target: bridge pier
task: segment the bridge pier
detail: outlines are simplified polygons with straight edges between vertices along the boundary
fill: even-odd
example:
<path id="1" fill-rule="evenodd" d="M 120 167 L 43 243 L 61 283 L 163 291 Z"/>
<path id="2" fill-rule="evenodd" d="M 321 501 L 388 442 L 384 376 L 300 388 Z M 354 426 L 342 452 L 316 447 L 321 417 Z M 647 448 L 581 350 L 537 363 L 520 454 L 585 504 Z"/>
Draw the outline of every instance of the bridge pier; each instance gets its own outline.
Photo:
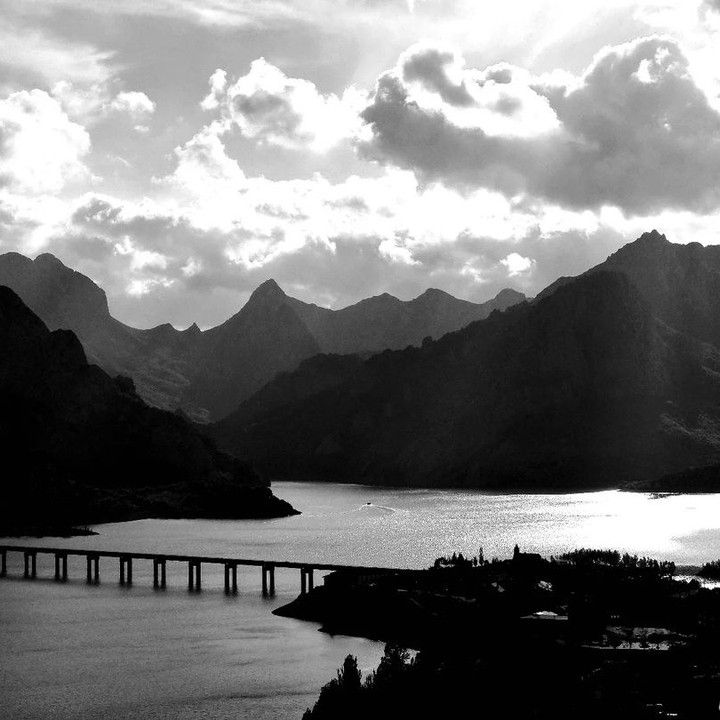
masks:
<path id="1" fill-rule="evenodd" d="M 224 568 L 224 586 L 226 594 L 237 594 L 238 590 L 237 579 L 237 563 L 225 563 Z"/>
<path id="2" fill-rule="evenodd" d="M 36 562 L 36 552 L 32 551 L 24 551 L 24 577 L 33 579 L 37 577 Z"/>
<path id="3" fill-rule="evenodd" d="M 119 582 L 121 586 L 129 586 L 133 584 L 132 570 L 133 560 L 153 561 L 153 587 L 166 589 L 166 562 L 188 563 L 188 591 L 201 591 L 202 564 L 224 566 L 224 589 L 226 594 L 238 593 L 238 566 L 261 568 L 262 594 L 266 597 L 275 595 L 275 570 L 279 567 L 300 571 L 301 594 L 306 594 L 314 590 L 314 571 L 327 572 L 339 571 L 369 573 L 400 573 L 401 569 L 381 568 L 314 562 L 250 559 L 227 557 L 167 554 L 89 549 L 72 549 L 65 547 L 37 547 L 0 544 L 0 578 L 7 575 L 7 555 L 10 551 L 24 555 L 24 578 L 37 578 L 37 555 L 54 556 L 55 564 L 54 578 L 58 581 L 66 581 L 68 577 L 68 556 L 74 556 L 86 559 L 86 578 L 88 584 L 99 584 L 99 561 L 101 557 L 119 560 Z"/>
<path id="4" fill-rule="evenodd" d="M 166 558 L 155 558 L 153 561 L 153 588 L 166 589 Z"/>
<path id="5" fill-rule="evenodd" d="M 119 560 L 120 564 L 120 585 L 132 586 L 132 557 L 128 556 L 121 556 Z"/>
<path id="6" fill-rule="evenodd" d="M 201 591 L 201 562 L 192 560 L 188 562 L 188 591 Z"/>
<path id="7" fill-rule="evenodd" d="M 262 573 L 262 592 L 263 596 L 274 596 L 275 592 L 275 568 L 274 564 L 268 563 L 263 563 L 261 567 Z"/>
<path id="8" fill-rule="evenodd" d="M 55 580 L 64 582 L 68 580 L 67 569 L 67 553 L 55 553 Z"/>
<path id="9" fill-rule="evenodd" d="M 89 554 L 86 559 L 86 580 L 87 584 L 99 584 L 99 556 L 93 554 Z"/>
<path id="10" fill-rule="evenodd" d="M 304 567 L 300 569 L 301 577 L 301 594 L 305 594 L 313 589 L 314 585 L 314 572 L 313 568 L 309 567 Z"/>

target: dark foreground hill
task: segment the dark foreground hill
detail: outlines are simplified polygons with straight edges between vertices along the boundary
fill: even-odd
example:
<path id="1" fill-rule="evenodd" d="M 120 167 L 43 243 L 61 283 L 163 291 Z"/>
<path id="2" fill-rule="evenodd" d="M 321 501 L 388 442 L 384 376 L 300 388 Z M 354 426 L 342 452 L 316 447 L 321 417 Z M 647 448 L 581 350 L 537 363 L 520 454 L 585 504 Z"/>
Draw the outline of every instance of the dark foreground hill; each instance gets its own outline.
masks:
<path id="1" fill-rule="evenodd" d="M 707 341 L 712 335 L 696 338 L 669 324 L 656 302 L 633 283 L 630 273 L 600 269 L 568 281 L 536 302 L 519 305 L 418 348 L 383 353 L 360 363 L 333 356 L 306 361 L 295 373 L 279 377 L 210 431 L 222 446 L 251 458 L 274 477 L 300 477 L 417 486 L 558 489 L 616 487 L 628 481 L 650 479 L 694 465 L 706 465 L 720 459 L 720 352 Z M 711 294 L 682 303 L 684 308 L 703 308 L 714 301 Z M 637 241 L 652 246 L 654 238 Z"/>
<path id="2" fill-rule="evenodd" d="M 132 378 L 141 397 L 154 406 L 174 410 L 179 408 L 198 422 L 221 418 L 280 372 L 292 370 L 302 361 L 318 353 L 370 353 L 420 344 L 426 336 L 435 338 L 524 300 L 523 294 L 507 289 L 486 303 L 477 304 L 457 299 L 439 290 L 429 290 L 407 303 L 385 293 L 337 311 L 289 298 L 272 279 L 259 286 L 243 308 L 221 325 L 202 332 L 195 324 L 183 332 L 167 324 L 146 330 L 134 329 L 112 318 L 104 291 L 85 276 L 68 268 L 54 256 L 45 253 L 32 260 L 17 253 L 0 254 L 0 284 L 10 286 L 50 329 L 70 329 L 78 336 L 89 359 L 112 375 L 122 374 Z"/>
<path id="3" fill-rule="evenodd" d="M 0 438 L 3 468 L 2 479 L 4 500 L 0 514 L 0 529 L 6 533 L 63 528 L 67 525 L 149 517 L 269 517 L 293 514 L 293 508 L 276 498 L 248 465 L 219 451 L 180 416 L 146 406 L 136 394 L 131 380 L 122 377 L 112 378 L 96 366 L 88 364 L 82 347 L 75 334 L 66 330 L 50 331 L 10 288 L 0 286 Z"/>

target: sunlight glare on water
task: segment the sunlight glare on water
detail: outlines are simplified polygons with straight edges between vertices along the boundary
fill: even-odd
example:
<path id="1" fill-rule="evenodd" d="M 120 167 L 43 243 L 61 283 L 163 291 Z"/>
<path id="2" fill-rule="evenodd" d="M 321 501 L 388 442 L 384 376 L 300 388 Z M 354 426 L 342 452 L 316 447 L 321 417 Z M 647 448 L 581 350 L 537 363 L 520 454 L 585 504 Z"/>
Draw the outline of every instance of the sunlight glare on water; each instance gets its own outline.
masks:
<path id="1" fill-rule="evenodd" d="M 323 635 L 316 625 L 272 616 L 271 609 L 292 599 L 299 591 L 298 571 L 277 571 L 277 598 L 262 600 L 258 568 L 242 570 L 238 598 L 224 597 L 221 568 L 204 567 L 202 594 L 188 594 L 185 566 L 168 565 L 168 591 L 153 591 L 151 563 L 135 562 L 133 588 L 119 588 L 117 561 L 101 560 L 101 586 L 85 586 L 83 560 L 70 558 L 70 583 L 52 582 L 52 557 L 39 559 L 39 580 L 21 580 L 21 557 L 10 555 L 10 577 L 0 582 L 0 676 L 3 694 L 0 713 L 2 720 L 99 718 L 152 720 L 201 718 L 226 719 L 299 718 L 348 653 L 357 654 L 362 668 L 374 667 L 383 648 L 376 642 Z M 516 542 L 525 550 L 550 555 L 580 547 L 612 548 L 693 565 L 720 558 L 720 495 L 654 497 L 613 491 L 570 495 L 486 494 L 469 491 L 407 490 L 348 485 L 280 483 L 273 490 L 303 512 L 297 517 L 259 521 L 147 520 L 98 526 L 98 537 L 11 539 L 7 543 L 133 551 L 330 562 L 405 567 L 427 567 L 437 556 L 459 551 L 472 556 L 482 546 L 486 557 L 509 557 Z"/>

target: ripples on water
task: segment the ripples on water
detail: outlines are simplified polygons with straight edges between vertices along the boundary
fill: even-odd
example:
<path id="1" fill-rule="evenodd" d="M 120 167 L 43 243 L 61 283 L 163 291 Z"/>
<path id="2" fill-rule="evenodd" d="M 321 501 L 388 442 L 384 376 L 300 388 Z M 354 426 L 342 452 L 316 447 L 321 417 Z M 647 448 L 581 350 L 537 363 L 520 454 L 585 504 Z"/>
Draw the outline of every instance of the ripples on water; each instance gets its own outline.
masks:
<path id="1" fill-rule="evenodd" d="M 329 638 L 311 624 L 272 616 L 270 609 L 293 598 L 299 590 L 298 572 L 277 571 L 277 599 L 269 601 L 261 599 L 259 569 L 240 572 L 241 595 L 227 599 L 222 592 L 222 569 L 203 568 L 203 593 L 191 596 L 185 591 L 186 567 L 168 565 L 168 592 L 152 591 L 151 564 L 135 563 L 133 588 L 118 588 L 116 562 L 101 559 L 101 587 L 84 586 L 84 560 L 70 558 L 71 583 L 57 584 L 49 580 L 25 581 L 16 578 L 0 581 L 0 717 L 15 720 L 27 718 L 211 718 L 299 718 L 348 652 L 356 653 L 366 669 L 375 665 L 382 648 L 376 643 L 348 638 Z M 353 486 L 282 483 L 273 489 L 303 512 L 301 516 L 269 521 L 141 521 L 100 526 L 98 537 L 26 541 L 39 545 L 262 558 L 426 567 L 439 555 L 460 551 L 473 556 L 482 545 L 486 557 L 508 557 L 516 541 L 527 551 L 555 554 L 578 547 L 610 547 L 693 565 L 720 557 L 720 495 L 656 497 L 617 492 L 565 495 L 492 495 L 461 491 L 399 490 Z M 40 577 L 52 577 L 52 558 L 38 559 Z M 17 577 L 20 559 L 9 568 Z"/>

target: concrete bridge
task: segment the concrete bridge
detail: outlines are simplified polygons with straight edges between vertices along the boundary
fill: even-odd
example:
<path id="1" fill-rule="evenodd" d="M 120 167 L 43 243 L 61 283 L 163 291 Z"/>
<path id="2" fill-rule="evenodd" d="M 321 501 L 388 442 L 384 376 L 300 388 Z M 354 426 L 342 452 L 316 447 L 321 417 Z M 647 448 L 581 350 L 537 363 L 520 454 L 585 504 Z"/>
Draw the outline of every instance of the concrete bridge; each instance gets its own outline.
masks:
<path id="1" fill-rule="evenodd" d="M 147 553 L 9 545 L 0 545 L 0 577 L 7 577 L 7 553 L 22 553 L 24 560 L 24 577 L 30 579 L 37 578 L 37 554 L 54 555 L 54 578 L 58 581 L 68 581 L 68 556 L 86 557 L 86 580 L 88 584 L 98 584 L 100 580 L 100 557 L 118 560 L 119 580 L 120 585 L 130 586 L 133 582 L 133 561 L 153 561 L 153 586 L 158 589 L 166 589 L 166 566 L 168 562 L 187 564 L 188 590 L 197 592 L 201 589 L 203 565 L 222 565 L 224 569 L 224 591 L 229 594 L 238 592 L 237 573 L 238 566 L 260 567 L 262 592 L 264 596 L 275 595 L 275 568 L 299 569 L 300 573 L 300 588 L 303 595 L 314 588 L 314 571 L 350 571 L 363 575 L 404 572 L 398 569 L 322 563 L 308 563 L 292 561 L 269 561 L 253 559 L 170 554 Z"/>

